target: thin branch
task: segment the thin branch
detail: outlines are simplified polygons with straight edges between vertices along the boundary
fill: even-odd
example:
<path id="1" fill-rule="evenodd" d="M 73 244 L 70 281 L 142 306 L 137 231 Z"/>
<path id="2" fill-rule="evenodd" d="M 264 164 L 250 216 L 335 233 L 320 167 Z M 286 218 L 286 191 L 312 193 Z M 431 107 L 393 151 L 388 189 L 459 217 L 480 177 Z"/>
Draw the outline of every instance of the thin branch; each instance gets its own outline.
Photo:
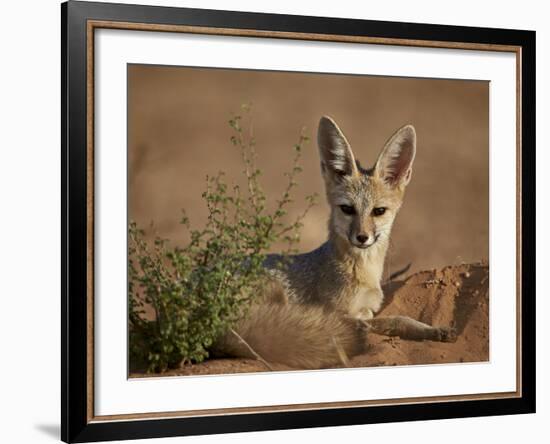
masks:
<path id="1" fill-rule="evenodd" d="M 332 336 L 332 341 L 335 348 L 337 352 L 339 358 L 341 362 L 345 367 L 349 367 L 350 363 L 346 353 L 342 346 L 339 344 L 335 336 Z"/>
<path id="2" fill-rule="evenodd" d="M 255 357 L 258 360 L 264 364 L 270 371 L 274 371 L 273 367 L 256 352 L 233 328 L 230 328 L 230 330 L 246 347 Z"/>
<path id="3" fill-rule="evenodd" d="M 390 283 L 400 276 L 404 274 L 411 268 L 412 262 L 410 263 L 401 269 L 391 273 L 385 284 Z"/>

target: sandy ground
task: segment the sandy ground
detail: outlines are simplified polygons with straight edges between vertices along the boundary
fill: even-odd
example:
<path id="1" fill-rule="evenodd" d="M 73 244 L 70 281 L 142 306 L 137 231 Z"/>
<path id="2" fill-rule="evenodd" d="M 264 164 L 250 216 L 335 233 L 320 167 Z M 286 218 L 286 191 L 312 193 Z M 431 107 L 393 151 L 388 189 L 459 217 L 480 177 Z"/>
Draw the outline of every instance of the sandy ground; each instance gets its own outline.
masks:
<path id="1" fill-rule="evenodd" d="M 404 315 L 431 325 L 442 326 L 454 326 L 457 333 L 457 340 L 453 343 L 443 343 L 428 341 L 414 341 L 369 334 L 367 352 L 350 360 L 350 367 L 361 367 L 469 362 L 489 361 L 489 270 L 486 263 L 447 266 L 441 269 L 418 272 L 405 279 L 392 282 L 384 286 L 386 296 L 385 305 L 377 316 L 394 315 Z M 164 376 L 238 373 L 249 372 L 264 372 L 268 370 L 261 362 L 247 359 L 212 359 L 205 362 L 166 372 Z M 274 364 L 273 369 L 278 370 L 293 370 L 288 367 Z M 129 377 L 140 377 L 148 375 L 134 372 Z"/>

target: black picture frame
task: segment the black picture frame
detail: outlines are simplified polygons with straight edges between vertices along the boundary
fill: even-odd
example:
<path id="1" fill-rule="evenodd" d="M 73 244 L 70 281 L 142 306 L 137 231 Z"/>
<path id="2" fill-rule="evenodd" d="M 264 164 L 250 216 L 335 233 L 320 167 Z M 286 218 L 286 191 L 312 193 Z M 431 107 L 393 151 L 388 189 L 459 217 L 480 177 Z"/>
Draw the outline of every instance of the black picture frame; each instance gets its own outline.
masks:
<path id="1" fill-rule="evenodd" d="M 528 413 L 535 412 L 535 77 L 535 31 L 528 31 L 359 20 L 162 7 L 70 1 L 61 5 L 62 102 L 62 215 L 62 310 L 61 439 L 66 442 L 82 442 L 300 428 Z M 518 333 L 521 339 L 521 395 L 508 398 L 437 402 L 278 412 L 110 421 L 96 421 L 90 416 L 89 377 L 88 343 L 94 329 L 90 327 L 90 314 L 87 296 L 89 289 L 88 172 L 87 91 L 87 45 L 88 31 L 87 23 L 92 20 L 267 31 L 340 36 L 365 36 L 376 38 L 515 46 L 521 49 L 521 136 L 520 140 L 521 214 L 521 329 Z"/>

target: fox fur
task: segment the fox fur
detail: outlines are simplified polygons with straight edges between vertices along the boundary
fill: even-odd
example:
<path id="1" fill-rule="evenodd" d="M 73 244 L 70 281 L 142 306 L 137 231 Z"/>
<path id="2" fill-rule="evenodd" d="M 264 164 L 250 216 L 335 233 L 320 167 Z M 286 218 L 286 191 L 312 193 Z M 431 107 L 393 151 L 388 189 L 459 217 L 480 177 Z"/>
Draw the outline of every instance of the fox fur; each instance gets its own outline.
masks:
<path id="1" fill-rule="evenodd" d="M 304 369 L 326 368 L 338 364 L 346 364 L 348 359 L 365 351 L 368 332 L 419 340 L 451 341 L 455 339 L 453 329 L 434 327 L 403 316 L 373 318 L 381 307 L 384 297 L 381 287 L 382 274 L 393 222 L 402 204 L 406 187 L 410 180 L 416 151 L 416 133 L 413 126 L 407 124 L 395 132 L 385 144 L 374 166 L 369 169 L 364 169 L 356 159 L 349 143 L 333 119 L 324 115 L 320 121 L 318 131 L 318 145 L 327 200 L 331 210 L 328 226 L 328 240 L 312 252 L 290 256 L 281 267 L 282 255 L 269 255 L 264 264 L 272 276 L 262 295 L 236 325 L 233 332 L 228 332 L 214 345 L 214 353 L 238 357 L 256 357 L 250 349 L 266 361 Z"/>

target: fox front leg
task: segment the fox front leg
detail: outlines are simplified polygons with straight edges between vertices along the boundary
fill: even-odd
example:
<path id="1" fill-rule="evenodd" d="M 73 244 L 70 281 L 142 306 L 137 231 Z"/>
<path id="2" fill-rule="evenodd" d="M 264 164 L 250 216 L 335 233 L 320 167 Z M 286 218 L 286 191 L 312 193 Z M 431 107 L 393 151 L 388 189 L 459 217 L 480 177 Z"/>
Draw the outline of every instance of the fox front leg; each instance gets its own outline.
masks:
<path id="1" fill-rule="evenodd" d="M 381 288 L 361 288 L 356 293 L 349 304 L 348 313 L 352 318 L 363 320 L 368 320 L 373 318 L 376 312 L 378 312 L 382 304 L 384 296 Z"/>
<path id="2" fill-rule="evenodd" d="M 455 329 L 447 327 L 435 327 L 421 322 L 405 316 L 388 316 L 363 321 L 367 327 L 369 332 L 387 336 L 397 336 L 403 339 L 416 340 L 428 340 L 440 342 L 455 342 L 457 337 Z"/>

